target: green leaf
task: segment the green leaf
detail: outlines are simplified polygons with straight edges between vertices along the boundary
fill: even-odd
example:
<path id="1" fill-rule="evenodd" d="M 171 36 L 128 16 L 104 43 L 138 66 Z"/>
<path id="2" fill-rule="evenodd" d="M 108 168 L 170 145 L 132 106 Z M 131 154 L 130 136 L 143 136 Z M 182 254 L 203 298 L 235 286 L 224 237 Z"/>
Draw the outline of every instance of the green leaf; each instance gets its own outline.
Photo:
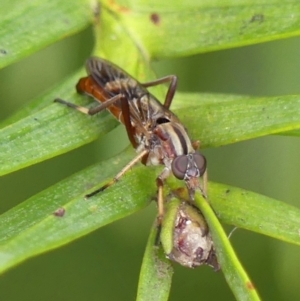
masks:
<path id="1" fill-rule="evenodd" d="M 106 179 L 115 175 L 133 156 L 132 150 L 114 158 L 98 164 L 83 171 L 61 182 L 34 196 L 7 212 L 1 215 L 0 220 L 0 273 L 28 258 L 61 246 L 78 238 L 100 227 L 138 211 L 148 205 L 155 191 L 155 172 L 145 173 L 145 167 L 140 166 L 125 175 L 121 181 L 92 198 L 85 199 L 84 195 L 102 186 Z M 65 214 L 61 217 L 55 216 L 54 212 L 61 208 L 65 208 Z M 147 187 L 143 186 L 147 182 Z"/>
<path id="2" fill-rule="evenodd" d="M 25 0 L 19 1 L 1 0 L 0 21 L 0 68 L 12 63 L 39 50 L 44 47 L 60 40 L 65 37 L 81 31 L 91 23 L 92 17 L 92 10 L 88 1 L 83 0 L 63 1 L 55 0 L 51 1 L 39 0 Z"/>
<path id="3" fill-rule="evenodd" d="M 9 117 L 5 120 L 0 123 L 0 127 L 3 128 L 7 126 L 22 120 L 24 118 L 28 117 L 29 115 L 33 115 L 41 110 L 46 108 L 52 105 L 55 98 L 73 99 L 75 100 L 83 101 L 83 98 L 78 96 L 75 92 L 75 85 L 78 81 L 79 77 L 84 73 L 83 69 L 69 76 L 69 78 L 62 83 L 53 88 L 52 90 L 45 93 L 41 96 L 26 103 L 24 107 L 15 112 L 12 116 Z"/>
<path id="4" fill-rule="evenodd" d="M 84 144 L 88 143 L 105 134 L 117 126 L 119 123 L 107 113 L 101 114 L 100 118 L 95 118 L 81 114 L 62 105 L 53 102 L 54 98 L 58 96 L 67 99 L 76 99 L 80 98 L 74 93 L 74 83 L 78 78 L 78 73 L 76 75 L 41 100 L 35 101 L 29 106 L 11 118 L 9 121 L 14 122 L 0 130 L 0 145 L 1 149 L 0 160 L 0 175 L 8 173 L 42 161 L 60 154 L 67 152 Z M 27 117 L 21 118 L 27 114 Z"/>
<path id="5" fill-rule="evenodd" d="M 300 245 L 299 227 L 300 221 L 300 209 L 282 202 L 253 192 L 223 184 L 209 182 L 209 200 L 217 215 L 223 222 L 228 223 L 232 225 L 259 233 L 294 244 Z"/>
<path id="6" fill-rule="evenodd" d="M 292 136 L 299 137 L 300 135 L 300 130 L 294 130 L 290 131 L 281 133 L 278 134 L 280 135 L 288 136 Z"/>
<path id="7" fill-rule="evenodd" d="M 224 95 L 188 94 L 186 98 L 184 93 L 180 93 L 174 101 L 178 106 L 173 111 L 178 114 L 184 124 L 189 130 L 191 137 L 201 140 L 201 146 L 205 147 L 218 146 L 266 135 L 300 128 L 300 96 L 290 96 L 259 98 L 252 98 L 240 96 Z M 47 98 L 49 106 L 36 112 L 33 105 L 33 113 L 27 117 L 20 120 L 0 130 L 0 145 L 1 149 L 0 160 L 0 174 L 5 174 L 63 153 L 87 143 L 106 133 L 114 128 L 118 123 L 113 117 L 101 113 L 97 116 L 90 117 L 56 103 L 52 102 L 54 95 L 70 100 L 80 98 L 75 96 L 72 85 L 76 82 L 76 74 L 72 79 L 63 84 L 57 92 L 51 92 Z M 59 94 L 64 89 L 69 92 Z"/>
<path id="8" fill-rule="evenodd" d="M 218 260 L 227 282 L 229 285 L 237 300 L 244 301 L 248 300 L 251 301 L 260 299 L 254 285 L 243 268 L 236 255 L 229 241 L 227 236 L 214 212 L 207 201 L 203 198 L 198 191 L 195 196 L 195 202 L 205 217 L 210 229 L 213 239 L 215 247 Z"/>
<path id="9" fill-rule="evenodd" d="M 272 97 L 255 97 L 251 98 L 243 96 L 235 98 L 231 95 L 223 96 L 214 95 L 215 100 L 208 104 L 206 101 L 202 106 L 202 99 L 206 96 L 194 95 L 194 100 L 190 106 L 188 101 L 184 102 L 184 95 L 181 93 L 182 100 L 178 101 L 186 104 L 179 109 L 179 115 L 183 123 L 189 130 L 190 135 L 195 139 L 200 139 L 202 147 L 215 147 L 262 136 L 284 132 L 300 128 L 300 95 L 288 95 Z M 222 102 L 217 100 L 223 98 Z M 192 100 L 190 96 L 188 100 Z"/>
<path id="10" fill-rule="evenodd" d="M 28 258 L 61 246 L 115 220 L 131 214 L 147 205 L 156 190 L 155 178 L 162 168 L 153 169 L 140 164 L 136 166 L 114 185 L 91 199 L 85 200 L 84 195 L 100 187 L 109 180 L 134 157 L 134 152 L 130 147 L 130 151 L 123 152 L 118 156 L 87 169 L 53 186 L 22 203 L 4 214 L 0 218 L 0 271 L 4 271 Z M 209 200 L 221 221 L 287 241 L 299 245 L 298 225 L 300 218 L 300 210 L 296 208 L 258 194 L 221 184 L 209 183 Z M 167 182 L 173 190 L 184 183 L 171 177 Z M 52 215 L 58 208 L 62 208 L 66 210 L 64 217 L 59 217 Z M 144 258 L 147 270 L 152 266 L 146 261 L 152 259 Z M 147 280 L 148 274 L 146 269 L 141 277 Z"/>
<path id="11" fill-rule="evenodd" d="M 136 1 L 132 3 L 128 1 L 123 1 L 119 4 L 106 0 L 105 7 L 113 12 L 121 23 L 127 29 L 133 40 L 147 56 L 158 58 L 163 57 L 170 57 L 187 55 L 232 47 L 242 46 L 251 44 L 299 35 L 300 31 L 300 2 L 294 1 L 266 0 L 262 1 L 244 0 L 240 1 L 232 0 L 196 1 L 192 0 L 186 1 L 173 1 L 171 6 L 165 2 L 157 0 L 153 1 Z"/>
<path id="12" fill-rule="evenodd" d="M 161 301 L 168 300 L 169 295 L 171 287 L 172 276 L 174 272 L 170 261 L 167 259 L 161 246 L 161 244 L 158 246 L 155 245 L 155 241 L 157 237 L 158 233 L 157 228 L 157 222 L 155 222 L 151 230 L 147 244 L 140 273 L 137 296 L 137 301 Z"/>

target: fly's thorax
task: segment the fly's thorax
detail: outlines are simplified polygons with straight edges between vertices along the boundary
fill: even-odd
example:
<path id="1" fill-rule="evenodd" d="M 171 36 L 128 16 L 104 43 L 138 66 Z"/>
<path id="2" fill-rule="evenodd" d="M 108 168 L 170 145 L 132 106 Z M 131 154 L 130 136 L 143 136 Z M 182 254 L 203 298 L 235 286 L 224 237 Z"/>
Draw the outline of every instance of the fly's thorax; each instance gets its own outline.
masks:
<path id="1" fill-rule="evenodd" d="M 178 117 L 172 112 L 169 109 L 162 105 L 160 101 L 155 97 L 151 94 L 149 94 L 148 106 L 151 118 L 155 123 L 156 125 L 169 122 L 180 123 L 180 121 Z"/>
<path id="2" fill-rule="evenodd" d="M 166 123 L 158 124 L 153 132 L 158 137 L 167 157 L 174 158 L 181 155 L 186 155 L 195 152 L 190 139 L 183 125 L 179 123 L 170 122 Z"/>
<path id="3" fill-rule="evenodd" d="M 164 117 L 166 118 L 166 122 L 169 122 L 169 118 L 167 115 L 169 111 L 164 107 L 162 105 L 154 96 L 149 93 L 147 93 L 136 99 L 136 105 L 145 123 L 151 125 L 151 130 L 153 130 L 157 124 L 157 120 L 160 120 L 158 119 Z"/>
<path id="4" fill-rule="evenodd" d="M 154 166 L 160 165 L 164 164 L 163 157 L 163 153 L 161 147 L 157 146 L 157 147 L 152 148 L 149 152 L 146 163 L 147 166 L 153 165 Z"/>

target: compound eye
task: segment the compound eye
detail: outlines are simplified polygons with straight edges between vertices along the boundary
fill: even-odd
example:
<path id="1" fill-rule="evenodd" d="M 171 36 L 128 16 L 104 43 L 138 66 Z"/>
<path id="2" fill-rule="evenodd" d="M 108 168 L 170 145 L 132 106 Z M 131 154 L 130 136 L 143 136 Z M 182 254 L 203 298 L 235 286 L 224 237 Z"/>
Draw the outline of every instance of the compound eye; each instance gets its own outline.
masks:
<path id="1" fill-rule="evenodd" d="M 181 180 L 184 179 L 187 169 L 188 163 L 188 159 L 186 155 L 182 155 L 175 158 L 172 163 L 172 170 L 175 177 Z"/>
<path id="2" fill-rule="evenodd" d="M 202 155 L 199 153 L 195 153 L 194 156 L 194 162 L 195 162 L 197 167 L 199 171 L 201 176 L 203 175 L 206 169 L 206 158 Z"/>

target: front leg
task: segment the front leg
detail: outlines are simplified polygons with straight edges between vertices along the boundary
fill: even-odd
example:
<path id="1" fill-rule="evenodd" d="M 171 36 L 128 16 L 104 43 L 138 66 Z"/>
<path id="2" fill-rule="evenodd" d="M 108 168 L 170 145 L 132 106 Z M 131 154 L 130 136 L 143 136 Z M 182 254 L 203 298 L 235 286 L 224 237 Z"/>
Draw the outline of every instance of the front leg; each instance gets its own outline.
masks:
<path id="1" fill-rule="evenodd" d="M 141 160 L 143 156 L 147 155 L 148 151 L 146 150 L 144 150 L 135 157 L 119 172 L 118 173 L 113 179 L 98 189 L 86 195 L 85 198 L 87 199 L 103 191 L 114 184 L 127 172 L 136 164 Z"/>
<path id="2" fill-rule="evenodd" d="M 163 221 L 164 211 L 164 205 L 163 188 L 165 180 L 170 176 L 171 170 L 167 167 L 165 167 L 162 173 L 157 177 L 156 182 L 158 190 L 158 195 L 157 199 L 158 205 L 158 218 L 157 216 L 158 227 L 161 227 L 162 219 Z"/>

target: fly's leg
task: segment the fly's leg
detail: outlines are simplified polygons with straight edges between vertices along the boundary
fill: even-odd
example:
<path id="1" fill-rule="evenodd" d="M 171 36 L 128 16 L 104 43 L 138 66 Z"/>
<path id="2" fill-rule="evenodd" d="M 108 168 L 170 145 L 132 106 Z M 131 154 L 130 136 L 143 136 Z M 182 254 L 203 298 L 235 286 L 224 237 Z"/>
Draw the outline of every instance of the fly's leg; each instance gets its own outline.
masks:
<path id="1" fill-rule="evenodd" d="M 193 148 L 196 150 L 200 149 L 200 141 L 198 140 L 194 141 L 192 143 Z"/>
<path id="2" fill-rule="evenodd" d="M 202 179 L 202 187 L 200 189 L 204 198 L 207 200 L 208 199 L 207 196 L 207 192 L 208 178 L 208 174 L 206 169 L 202 177 L 203 181 Z"/>
<path id="3" fill-rule="evenodd" d="M 130 121 L 129 106 L 127 99 L 120 94 L 119 94 L 106 101 L 100 105 L 94 108 L 89 109 L 58 98 L 53 101 L 63 104 L 80 112 L 89 115 L 93 115 L 105 109 L 116 101 L 121 100 L 121 106 L 122 110 L 121 111 L 123 115 L 125 125 L 129 139 L 134 147 L 136 148 L 136 142 L 134 138 L 134 130 Z M 87 198 L 91 197 L 103 191 L 112 185 L 116 182 L 133 166 L 145 156 L 148 154 L 148 150 L 145 150 L 140 153 L 121 170 L 112 180 L 100 188 L 85 196 Z"/>
<path id="4" fill-rule="evenodd" d="M 80 112 L 91 116 L 100 112 L 107 108 L 111 105 L 117 101 L 121 101 L 121 110 L 128 137 L 130 141 L 134 148 L 138 147 L 137 146 L 137 143 L 134 137 L 135 131 L 132 125 L 130 118 L 130 114 L 128 100 L 121 94 L 120 94 L 111 98 L 100 104 L 100 105 L 93 108 L 88 108 L 74 104 L 75 103 L 68 102 L 62 99 L 58 98 L 57 98 L 53 101 L 56 102 L 63 104 Z"/>
<path id="5" fill-rule="evenodd" d="M 157 225 L 158 230 L 157 231 L 157 235 L 155 241 L 155 245 L 158 245 L 160 241 L 160 235 L 162 224 L 162 223 L 164 216 L 164 203 L 163 188 L 165 179 L 170 175 L 170 170 L 167 168 L 165 168 L 161 174 L 160 174 L 156 180 L 157 187 L 158 189 L 157 204 L 158 208 Z"/>
<path id="6" fill-rule="evenodd" d="M 120 94 L 111 98 L 97 106 L 93 108 L 88 108 L 81 106 L 75 104 L 64 100 L 59 98 L 57 98 L 53 101 L 60 103 L 76 110 L 82 113 L 89 115 L 93 115 L 98 113 L 109 107 L 111 105 L 117 101 L 121 100 L 124 97 Z"/>
<path id="7" fill-rule="evenodd" d="M 165 107 L 169 109 L 171 105 L 173 99 L 177 86 L 177 80 L 178 82 L 177 76 L 173 75 L 170 75 L 165 77 L 149 82 L 141 84 L 145 88 L 162 84 L 167 82 L 171 82 L 170 83 L 165 99 L 164 106 Z"/>
<path id="8" fill-rule="evenodd" d="M 146 155 L 148 152 L 149 151 L 145 150 L 140 153 L 127 164 L 113 179 L 104 185 L 100 188 L 90 193 L 85 196 L 87 198 L 89 198 L 103 191 L 114 184 L 128 171 L 139 161 L 140 161 L 142 157 Z"/>
<path id="9" fill-rule="evenodd" d="M 135 149 L 138 147 L 138 143 L 136 141 L 134 136 L 135 132 L 135 130 L 132 125 L 131 121 L 130 110 L 128 101 L 124 96 L 121 100 L 121 107 L 124 123 L 126 129 L 127 135 L 132 145 Z"/>

